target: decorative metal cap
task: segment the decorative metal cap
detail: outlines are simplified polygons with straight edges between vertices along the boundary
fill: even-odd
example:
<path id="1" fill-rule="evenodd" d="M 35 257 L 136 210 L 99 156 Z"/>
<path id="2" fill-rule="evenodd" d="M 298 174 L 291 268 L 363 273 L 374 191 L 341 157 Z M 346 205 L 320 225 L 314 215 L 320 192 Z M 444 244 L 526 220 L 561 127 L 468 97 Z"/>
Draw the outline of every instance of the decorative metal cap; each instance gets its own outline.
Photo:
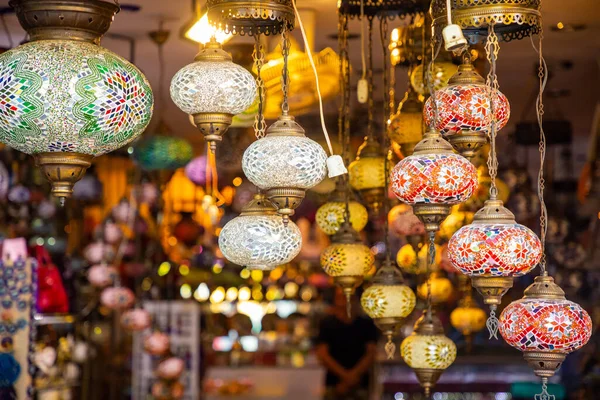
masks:
<path id="1" fill-rule="evenodd" d="M 444 330 L 442 324 L 440 320 L 433 311 L 431 312 L 425 311 L 421 317 L 417 321 L 414 326 L 414 332 L 419 335 L 429 336 L 436 335 L 444 334 Z"/>
<path id="2" fill-rule="evenodd" d="M 534 371 L 536 375 L 542 378 L 549 378 L 555 375 L 556 372 L 560 367 L 562 363 L 566 358 L 566 354 L 551 352 L 545 352 L 539 351 L 537 352 L 524 352 L 523 357 Z"/>
<path id="3" fill-rule="evenodd" d="M 483 85 L 485 84 L 485 80 L 475 69 L 471 61 L 470 57 L 465 56 L 462 63 L 459 65 L 458 70 L 448 81 L 448 85 L 469 84 L 478 84 Z"/>
<path id="4" fill-rule="evenodd" d="M 81 179 L 91 164 L 94 157 L 92 155 L 77 153 L 47 152 L 45 153 L 39 153 L 34 155 L 36 165 L 40 167 L 45 177 L 51 184 L 51 193 L 55 196 L 61 199 L 61 204 L 64 204 L 64 199 L 72 196 L 74 184 Z"/>
<path id="5" fill-rule="evenodd" d="M 241 215 L 245 216 L 252 215 L 277 215 L 277 210 L 273 203 L 266 198 L 264 194 L 260 193 L 257 193 L 252 200 L 245 205 L 242 209 Z"/>
<path id="6" fill-rule="evenodd" d="M 429 2 L 422 0 L 364 0 L 363 8 L 365 15 L 369 20 L 376 16 L 386 16 L 390 18 L 398 16 L 402 18 L 410 15 L 414 15 L 418 13 L 425 13 L 429 7 Z M 361 0 L 339 0 L 338 5 L 340 14 L 346 15 L 352 18 L 360 18 L 361 14 Z"/>
<path id="7" fill-rule="evenodd" d="M 488 224 L 492 223 L 503 224 L 516 224 L 515 216 L 511 211 L 504 206 L 502 200 L 487 200 L 482 208 L 475 213 L 472 224 Z"/>
<path id="8" fill-rule="evenodd" d="M 351 225 L 349 221 L 345 220 L 340 226 L 339 230 L 332 236 L 332 242 L 337 243 L 348 244 L 361 243 L 360 237 L 358 233 Z"/>
<path id="9" fill-rule="evenodd" d="M 281 33 L 285 30 L 290 31 L 294 29 L 295 19 L 294 9 L 290 0 L 207 0 L 208 16 L 210 23 L 228 33 L 243 36 L 247 34 L 251 36 L 259 34 L 270 35 L 276 35 Z"/>
<path id="10" fill-rule="evenodd" d="M 202 50 L 195 56 L 195 61 L 205 61 L 212 62 L 227 61 L 232 62 L 232 58 L 230 54 L 223 49 L 221 44 L 213 37 L 207 42 Z"/>
<path id="11" fill-rule="evenodd" d="M 529 286 L 524 292 L 524 298 L 529 298 L 553 300 L 565 300 L 565 292 L 555 283 L 553 278 L 550 276 L 544 275 L 546 276 L 536 276 L 534 283 Z"/>
<path id="12" fill-rule="evenodd" d="M 484 304 L 495 306 L 501 304 L 501 300 L 504 295 L 513 285 L 513 277 L 508 276 L 477 275 L 479 276 L 472 276 L 472 286 L 484 297 Z"/>
<path id="13" fill-rule="evenodd" d="M 452 154 L 454 153 L 452 145 L 446 141 L 438 131 L 434 130 L 429 130 L 424 136 L 424 138 L 415 146 L 414 150 L 413 155 L 430 154 Z"/>
<path id="14" fill-rule="evenodd" d="M 305 131 L 295 120 L 293 116 L 284 114 L 280 116 L 276 122 L 274 123 L 267 129 L 266 134 L 272 136 L 305 136 Z"/>
<path id="15" fill-rule="evenodd" d="M 377 271 L 375 275 L 372 280 L 373 284 L 387 285 L 389 286 L 394 285 L 398 285 L 403 283 L 403 278 L 401 272 L 391 260 L 386 259 L 382 265 Z"/>
<path id="16" fill-rule="evenodd" d="M 85 41 L 98 44 L 102 36 L 108 31 L 116 13 L 121 9 L 113 2 L 94 0 L 11 0 L 9 4 L 15 11 L 22 27 L 29 35 L 30 41 L 56 39 Z"/>

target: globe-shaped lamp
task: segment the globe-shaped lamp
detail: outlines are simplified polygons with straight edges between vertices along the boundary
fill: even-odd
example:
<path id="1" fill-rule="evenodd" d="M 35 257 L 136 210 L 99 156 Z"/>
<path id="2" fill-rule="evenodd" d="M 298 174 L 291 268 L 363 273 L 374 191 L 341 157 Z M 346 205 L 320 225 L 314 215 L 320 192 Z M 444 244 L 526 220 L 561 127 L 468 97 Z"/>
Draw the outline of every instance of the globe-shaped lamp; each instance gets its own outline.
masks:
<path id="1" fill-rule="evenodd" d="M 421 385 L 424 388 L 426 396 L 430 396 L 430 391 L 437 382 L 444 371 L 454 362 L 457 352 L 456 346 L 453 341 L 444 335 L 443 327 L 439 319 L 431 313 L 426 312 L 416 323 L 412 334 L 404 339 L 401 345 L 401 355 L 410 368 L 414 370 Z"/>
<path id="2" fill-rule="evenodd" d="M 524 353 L 524 357 L 536 374 L 544 380 L 552 377 L 567 355 L 585 345 L 591 337 L 592 329 L 592 322 L 590 317 L 584 309 L 576 303 L 566 300 L 564 292 L 554 281 L 552 277 L 546 276 L 537 276 L 533 284 L 526 289 L 523 298 L 513 302 L 506 307 L 501 314 L 499 327 L 500 333 L 508 344 Z"/>
<path id="3" fill-rule="evenodd" d="M 327 171 L 326 161 L 327 156 L 323 148 L 316 142 L 306 137 L 304 129 L 295 121 L 294 117 L 284 114 L 273 124 L 267 129 L 266 136 L 252 143 L 245 152 L 242 161 L 243 170 L 249 180 L 265 192 L 266 197 L 277 207 L 279 213 L 284 216 L 284 222 L 288 221 L 289 217 L 300 204 L 305 196 L 305 191 L 315 186 L 325 178 Z"/>
<path id="4" fill-rule="evenodd" d="M 451 206 L 466 201 L 472 194 L 477 187 L 477 172 L 475 168 L 466 158 L 454 153 L 450 144 L 436 131 L 429 131 L 416 147 L 414 153 L 400 161 L 392 170 L 390 180 L 394 194 L 404 203 L 412 205 L 414 213 L 423 221 L 427 232 L 434 232 L 439 230 L 439 226 L 449 213 Z"/>
<path id="5" fill-rule="evenodd" d="M 502 129 L 508 121 L 510 114 L 510 106 L 506 96 L 496 89 L 490 89 L 483 78 L 475 70 L 468 55 L 459 67 L 458 71 L 449 81 L 448 85 L 435 92 L 435 107 L 433 97 L 429 98 L 425 104 L 424 115 L 425 123 L 429 126 L 436 116 L 435 128 L 448 138 L 456 150 L 466 157 L 471 158 L 487 141 L 487 136 L 491 131 L 494 119 L 496 123 L 496 131 Z M 492 114 L 491 101 L 492 96 L 494 100 L 494 111 Z"/>
<path id="6" fill-rule="evenodd" d="M 391 140 L 399 144 L 403 155 L 407 156 L 411 155 L 416 145 L 423 137 L 423 102 L 419 99 L 418 95 L 411 87 L 407 92 L 403 101 L 399 104 L 397 112 L 391 118 L 388 128 L 388 135 Z"/>
<path id="7" fill-rule="evenodd" d="M 457 71 L 458 67 L 450 61 L 434 62 L 434 67 L 433 76 L 434 80 L 433 85 L 436 92 L 447 85 L 449 80 Z M 429 89 L 424 82 L 425 74 L 424 76 L 423 64 L 419 64 L 411 73 L 410 78 L 411 85 L 416 92 L 420 95 L 425 95 L 429 93 Z"/>
<path id="8" fill-rule="evenodd" d="M 419 243 L 417 247 L 418 252 L 411 244 L 407 244 L 400 248 L 396 257 L 396 261 L 401 270 L 410 274 L 424 274 L 428 271 L 428 261 L 429 243 L 424 244 Z M 436 244 L 435 246 L 435 255 L 433 264 L 429 268 L 433 272 L 438 270 L 441 262 L 441 247 Z"/>
<path id="9" fill-rule="evenodd" d="M 206 156 L 200 156 L 193 159 L 186 165 L 185 170 L 186 175 L 194 184 L 199 185 L 204 185 L 206 182 L 206 176 L 207 160 Z"/>
<path id="10" fill-rule="evenodd" d="M 73 0 L 57 1 L 13 0 L 9 3 L 15 10 L 22 26 L 28 32 L 30 41 L 0 55 L 0 141 L 22 152 L 33 155 L 44 176 L 51 182 L 53 194 L 63 199 L 71 196 L 74 184 L 84 175 L 93 158 L 124 146 L 142 133 L 151 119 L 153 106 L 153 95 L 148 81 L 136 67 L 118 55 L 98 45 L 100 37 L 107 31 L 119 7 L 111 2 L 92 0 L 84 2 Z"/>
<path id="11" fill-rule="evenodd" d="M 347 188 L 340 178 L 336 184 L 336 188 L 330 197 L 328 202 L 324 204 L 317 210 L 316 217 L 316 222 L 320 229 L 328 235 L 332 235 L 336 233 L 345 219 L 346 205 Z M 362 204 L 354 200 L 350 200 L 348 204 L 348 209 L 352 228 L 358 232 L 362 231 L 368 222 L 368 211 Z"/>
<path id="12" fill-rule="evenodd" d="M 354 190 L 358 191 L 369 209 L 374 212 L 378 212 L 384 202 L 386 193 L 385 160 L 385 155 L 380 144 L 371 136 L 367 136 L 358 151 L 356 159 L 348 166 L 349 180 L 349 184 Z"/>
<path id="13" fill-rule="evenodd" d="M 416 216 L 414 214 L 411 206 L 406 204 L 398 204 L 391 209 L 388 214 L 388 220 L 390 231 L 393 234 L 397 236 L 417 236 L 422 237 L 425 233 L 425 228 L 420 219 Z"/>
<path id="14" fill-rule="evenodd" d="M 542 247 L 540 241 L 533 231 L 526 227 L 516 223 L 514 215 L 506 208 L 500 200 L 488 200 L 485 206 L 475 214 L 472 224 L 462 227 L 453 235 L 448 244 L 448 256 L 454 267 L 462 273 L 471 277 L 473 286 L 483 295 L 485 304 L 490 305 L 492 312 L 490 322 L 490 332 L 494 337 L 497 329 L 495 315 L 496 308 L 501 302 L 502 296 L 512 287 L 514 278 L 528 273 L 538 264 L 542 256 Z"/>
<path id="15" fill-rule="evenodd" d="M 149 171 L 166 170 L 173 171 L 183 167 L 193 158 L 193 149 L 190 143 L 185 139 L 158 134 L 143 139 L 135 146 L 134 157 L 137 162 L 144 171 Z M 160 128 L 159 132 L 163 131 Z"/>
<path id="16" fill-rule="evenodd" d="M 221 45 L 213 37 L 204 47 L 196 57 L 194 62 L 184 67 L 176 73 L 171 82 L 170 92 L 172 100 L 185 113 L 193 116 L 194 123 L 214 151 L 232 122 L 233 116 L 242 112 L 252 105 L 257 93 L 257 86 L 251 73 L 241 66 L 233 63 L 230 55 L 222 49 Z"/>
<path id="17" fill-rule="evenodd" d="M 392 359 L 395 352 L 395 346 L 393 342 L 393 338 L 401 326 L 405 319 L 414 309 L 416 302 L 416 297 L 411 288 L 404 284 L 399 270 L 387 259 L 375 275 L 370 286 L 364 291 L 361 297 L 361 304 L 363 309 L 387 338 L 387 343 L 385 347 L 388 359 Z"/>
<path id="18" fill-rule="evenodd" d="M 450 319 L 451 325 L 466 337 L 467 337 L 482 330 L 486 325 L 487 316 L 484 310 L 480 308 L 469 293 L 469 294 L 459 301 L 458 307 L 454 309 L 450 315 Z"/>
<path id="19" fill-rule="evenodd" d="M 219 235 L 219 248 L 227 260 L 250 269 L 271 270 L 280 265 L 288 263 L 299 254 L 302 244 L 302 237 L 299 229 L 294 222 L 289 222 L 286 226 L 277 214 L 274 205 L 261 194 L 257 194 L 243 209 L 241 214 L 227 223 L 222 229 Z"/>
<path id="20" fill-rule="evenodd" d="M 428 298 L 428 290 L 431 290 L 431 302 L 434 304 L 440 304 L 445 302 L 453 295 L 453 287 L 452 283 L 442 272 L 437 271 L 432 273 L 426 282 L 417 287 L 417 293 L 420 298 L 424 300 Z"/>

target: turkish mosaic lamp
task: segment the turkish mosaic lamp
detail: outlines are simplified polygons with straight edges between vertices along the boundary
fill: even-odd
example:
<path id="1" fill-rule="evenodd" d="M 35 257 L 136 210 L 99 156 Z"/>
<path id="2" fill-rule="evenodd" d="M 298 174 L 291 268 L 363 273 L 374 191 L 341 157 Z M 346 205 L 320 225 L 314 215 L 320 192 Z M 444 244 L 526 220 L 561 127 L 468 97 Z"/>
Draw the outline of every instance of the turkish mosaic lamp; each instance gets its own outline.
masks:
<path id="1" fill-rule="evenodd" d="M 339 229 L 345 219 L 346 205 L 345 200 L 349 193 L 347 193 L 347 187 L 345 183 L 342 179 L 338 179 L 336 183 L 336 188 L 332 193 L 328 201 L 319 208 L 316 214 L 316 222 L 320 229 L 328 235 L 334 235 Z M 368 211 L 362 204 L 357 201 L 351 199 L 348 203 L 348 207 L 350 222 L 354 230 L 358 232 L 362 231 L 368 223 Z"/>
<path id="2" fill-rule="evenodd" d="M 30 41 L 0 55 L 0 140 L 15 149 L 34 156 L 45 177 L 51 182 L 53 194 L 63 199 L 71 196 L 74 184 L 84 175 L 94 157 L 110 152 L 128 144 L 144 131 L 151 119 L 154 101 L 152 91 L 146 78 L 133 64 L 99 45 L 100 39 L 107 31 L 119 7 L 111 2 L 92 0 L 84 2 L 75 0 L 11 0 L 10 4 L 15 10 L 21 25 L 28 33 Z"/>

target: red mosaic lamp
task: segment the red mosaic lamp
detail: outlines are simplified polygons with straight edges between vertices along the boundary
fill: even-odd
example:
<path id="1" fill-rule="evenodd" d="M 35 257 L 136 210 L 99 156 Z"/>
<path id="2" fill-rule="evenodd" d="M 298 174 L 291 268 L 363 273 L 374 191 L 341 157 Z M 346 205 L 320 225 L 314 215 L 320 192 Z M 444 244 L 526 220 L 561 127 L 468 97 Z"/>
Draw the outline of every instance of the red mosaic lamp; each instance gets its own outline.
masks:
<path id="1" fill-rule="evenodd" d="M 465 56 L 455 75 L 449 81 L 447 86 L 435 92 L 435 97 L 430 97 L 425 104 L 424 113 L 425 122 L 429 127 L 435 119 L 435 128 L 441 132 L 450 142 L 457 151 L 467 158 L 472 158 L 487 141 L 487 136 L 491 130 L 494 117 L 492 113 L 491 101 L 493 97 L 496 128 L 496 132 L 504 127 L 508 121 L 510 114 L 510 106 L 506 96 L 497 89 L 486 85 L 485 79 L 475 71 L 469 56 Z M 491 91 L 496 91 L 492 95 Z"/>
<path id="2" fill-rule="evenodd" d="M 536 278 L 535 282 L 526 289 L 523 298 L 513 302 L 504 309 L 500 316 L 499 330 L 501 335 L 508 344 L 524 353 L 524 358 L 532 368 L 535 374 L 542 379 L 544 390 L 549 378 L 553 376 L 567 355 L 585 345 L 591 337 L 592 327 L 592 321 L 587 312 L 579 305 L 566 299 L 564 291 L 555 283 L 553 278 L 544 273 Z M 543 392 L 542 396 L 548 394 Z"/>
<path id="3" fill-rule="evenodd" d="M 413 212 L 424 224 L 427 232 L 434 232 L 438 230 L 440 224 L 450 212 L 451 206 L 467 201 L 478 185 L 476 168 L 464 157 L 454 153 L 452 146 L 436 130 L 430 130 L 417 145 L 412 155 L 401 160 L 392 170 L 390 180 L 394 194 L 403 202 L 413 206 Z"/>

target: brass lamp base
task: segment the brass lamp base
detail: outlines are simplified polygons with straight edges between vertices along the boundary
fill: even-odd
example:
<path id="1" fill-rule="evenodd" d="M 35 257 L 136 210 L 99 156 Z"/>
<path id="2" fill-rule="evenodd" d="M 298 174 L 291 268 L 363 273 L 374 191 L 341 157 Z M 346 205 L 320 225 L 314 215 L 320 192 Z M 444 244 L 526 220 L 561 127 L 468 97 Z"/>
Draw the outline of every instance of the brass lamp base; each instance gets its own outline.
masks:
<path id="1" fill-rule="evenodd" d="M 221 142 L 223 136 L 227 131 L 232 123 L 233 115 L 224 113 L 200 113 L 193 115 L 194 124 L 200 131 L 203 135 L 205 140 L 209 143 L 211 151 L 215 152 L 218 142 Z"/>
<path id="2" fill-rule="evenodd" d="M 364 201 L 368 209 L 374 213 L 378 213 L 382 206 L 385 199 L 385 188 L 372 188 L 370 189 L 364 189 L 359 191 L 360 195 Z"/>
<path id="3" fill-rule="evenodd" d="M 356 288 L 362 284 L 364 280 L 362 276 L 338 276 L 334 278 L 334 284 L 341 288 L 346 298 L 347 304 L 347 313 L 350 318 L 351 314 L 351 297 L 355 292 Z"/>
<path id="4" fill-rule="evenodd" d="M 396 350 L 396 346 L 393 341 L 394 337 L 400 328 L 405 319 L 406 318 L 394 317 L 389 317 L 387 318 L 375 318 L 373 321 L 375 324 L 382 332 L 385 336 L 387 340 L 385 347 L 385 349 L 388 359 L 393 359 Z"/>
<path id="5" fill-rule="evenodd" d="M 51 184 L 51 193 L 55 196 L 61 198 L 61 203 L 64 203 L 64 199 L 72 196 L 74 184 L 81 179 L 91 164 L 94 157 L 91 155 L 79 153 L 47 152 L 34 155 L 37 167 L 38 165 L 45 176 Z"/>
<path id="6" fill-rule="evenodd" d="M 423 388 L 426 396 L 429 397 L 431 393 L 431 390 L 435 385 L 441 376 L 444 371 L 437 369 L 425 369 L 415 368 L 414 371 L 418 379 L 420 384 Z"/>
<path id="7" fill-rule="evenodd" d="M 289 217 L 295 213 L 295 209 L 300 205 L 305 196 L 305 190 L 296 188 L 274 188 L 266 190 L 265 195 L 277 208 L 277 212 L 283 216 L 283 220 L 286 225 L 289 221 Z"/>
<path id="8" fill-rule="evenodd" d="M 543 352 L 524 352 L 524 358 L 537 376 L 543 378 L 549 378 L 553 376 L 567 356 L 561 353 Z"/>
<path id="9" fill-rule="evenodd" d="M 483 296 L 485 305 L 500 305 L 503 296 L 513 285 L 513 278 L 511 277 L 494 276 L 486 275 L 479 276 L 471 276 L 472 286 Z"/>
<path id="10" fill-rule="evenodd" d="M 455 150 L 458 152 L 464 157 L 470 160 L 474 157 L 481 147 L 487 143 L 487 137 L 485 133 L 481 132 L 460 132 L 453 135 L 447 136 L 448 140 Z"/>
<path id="11" fill-rule="evenodd" d="M 426 203 L 424 204 L 417 204 L 413 205 L 413 212 L 423 223 L 427 232 L 437 232 L 441 224 L 450 213 L 451 209 L 451 205 L 441 204 L 430 204 Z"/>

